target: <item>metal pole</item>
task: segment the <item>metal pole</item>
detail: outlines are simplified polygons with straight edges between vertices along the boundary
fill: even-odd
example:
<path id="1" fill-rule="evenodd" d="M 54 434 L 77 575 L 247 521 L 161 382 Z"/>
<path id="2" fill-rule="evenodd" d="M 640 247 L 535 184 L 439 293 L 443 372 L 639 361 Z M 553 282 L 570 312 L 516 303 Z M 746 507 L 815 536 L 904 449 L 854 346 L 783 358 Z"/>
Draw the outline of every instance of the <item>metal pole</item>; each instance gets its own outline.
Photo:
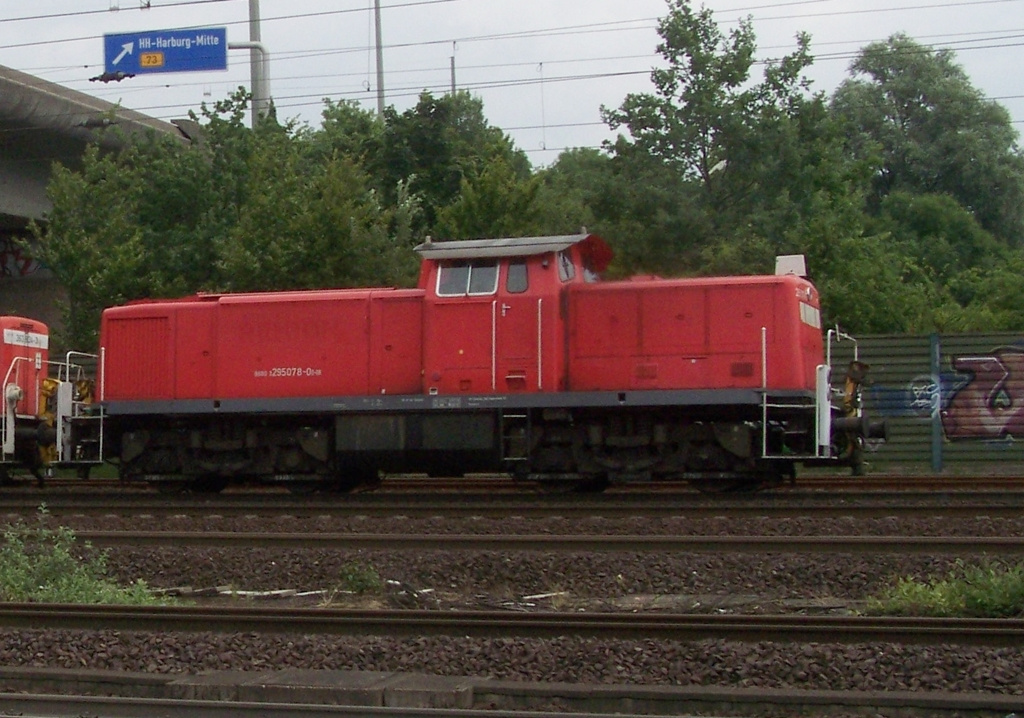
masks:
<path id="1" fill-rule="evenodd" d="M 253 114 L 252 118 L 253 126 L 257 124 L 258 118 L 266 116 L 269 110 L 269 99 L 266 76 L 264 69 L 266 58 L 265 53 L 257 49 L 261 42 L 260 17 L 259 0 L 249 0 L 249 32 L 251 45 L 250 56 L 251 85 Z"/>
<path id="2" fill-rule="evenodd" d="M 943 469 L 943 430 L 941 417 L 942 397 L 941 367 L 942 360 L 941 337 L 933 332 L 930 336 L 930 369 L 933 392 L 931 398 L 931 466 L 933 473 L 941 473 Z"/>
<path id="3" fill-rule="evenodd" d="M 385 109 L 383 60 L 381 13 L 380 0 L 374 0 L 375 16 L 376 67 L 377 81 L 377 103 L 378 115 L 382 117 Z"/>
<path id="4" fill-rule="evenodd" d="M 269 53 L 261 42 L 232 42 L 228 44 L 228 50 L 249 49 L 255 53 L 259 53 L 261 69 L 260 76 L 252 81 L 259 83 L 252 87 L 253 102 L 252 123 L 256 127 L 258 117 L 265 117 L 269 112 L 271 94 L 269 76 Z"/>

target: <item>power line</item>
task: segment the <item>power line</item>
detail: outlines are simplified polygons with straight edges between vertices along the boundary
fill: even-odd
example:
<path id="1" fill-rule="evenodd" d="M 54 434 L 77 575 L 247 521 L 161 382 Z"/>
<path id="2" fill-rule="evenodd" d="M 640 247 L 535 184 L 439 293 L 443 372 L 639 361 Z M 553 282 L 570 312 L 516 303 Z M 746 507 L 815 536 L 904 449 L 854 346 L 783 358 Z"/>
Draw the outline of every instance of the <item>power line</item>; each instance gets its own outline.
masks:
<path id="1" fill-rule="evenodd" d="M 260 19 L 262 23 L 286 20 L 305 19 L 362 12 L 367 10 L 360 8 L 336 10 L 309 13 L 295 14 Z M 98 39 L 97 35 L 88 35 L 54 40 L 38 41 L 4 45 L 0 45 L 0 50 L 9 49 L 17 49 L 64 43 L 85 41 Z M 394 9 L 443 4 L 463 1 L 461 0 L 408 0 L 408 1 L 387 6 L 387 9 Z M 243 20 L 220 23 L 225 26 L 248 26 L 249 20 Z M 186 26 L 177 29 L 187 29 L 198 28 L 203 26 Z M 230 0 L 215 0 L 219 2 L 225 2 Z M 198 3 L 203 0 L 193 0 Z M 208 3 L 214 0 L 207 0 Z"/>
<path id="2" fill-rule="evenodd" d="M 808 13 L 793 15 L 785 15 L 762 17 L 756 18 L 761 21 L 769 20 L 794 19 L 816 17 L 833 17 L 843 15 L 854 15 L 940 9 L 954 7 L 991 5 L 1017 2 L 1021 0 L 977 0 L 973 2 L 963 2 L 959 0 L 954 0 L 950 2 L 938 2 L 909 6 L 837 11 L 818 13 Z"/>
<path id="3" fill-rule="evenodd" d="M 645 69 L 548 76 L 542 80 L 533 75 L 522 78 L 493 79 L 477 82 L 464 82 L 461 88 L 469 91 L 477 91 L 534 86 L 542 82 L 558 83 L 591 81 L 648 74 L 652 69 Z M 321 104 L 325 96 L 352 99 L 357 99 L 365 93 L 365 88 L 354 90 L 319 91 L 312 93 L 280 95 L 274 99 L 278 109 L 293 109 Z M 391 95 L 396 98 L 417 97 L 423 90 L 432 91 L 418 84 L 394 88 Z M 133 106 L 134 111 L 147 112 L 166 110 L 180 106 L 180 104 Z M 827 60 L 850 59 L 857 57 L 857 52 L 845 53 L 833 53 L 823 58 Z M 499 67 L 533 66 L 533 63 L 487 64 L 481 67 L 488 69 Z M 1016 94 L 985 99 L 996 101 L 1002 99 L 1020 99 Z M 992 46 L 963 47 L 961 50 L 988 49 Z M 1024 43 L 1006 43 L 999 47 L 1021 47 Z M 433 91 L 440 92 L 448 89 L 439 85 Z M 154 89 L 150 87 L 138 89 L 142 91 Z M 986 40 L 1003 39 L 1003 36 Z M 922 52 L 931 51 L 927 48 L 922 48 Z M 1021 37 L 1020 34 L 1008 37 Z M 569 64 L 575 61 L 564 61 Z M 768 61 L 758 61 L 763 64 Z"/>
<path id="4" fill-rule="evenodd" d="M 475 82 L 463 82 L 461 89 L 472 90 L 480 90 L 538 85 L 542 82 L 556 82 L 585 81 L 647 74 L 651 72 L 650 68 L 643 69 L 555 76 L 542 80 L 533 76 L 523 78 L 494 80 Z M 280 95 L 274 100 L 278 107 L 292 107 L 303 106 L 308 103 L 286 104 L 286 100 L 309 99 L 322 100 L 325 93 L 321 91 L 315 94 L 295 95 Z M 859 56 L 858 52 L 834 53 L 823 56 L 815 56 L 816 60 L 832 61 L 852 59 Z M 996 47 L 1019 47 L 1024 46 L 1023 42 L 1005 43 L 995 46 L 989 45 L 959 48 L 961 51 L 984 50 Z M 413 97 L 426 88 L 419 85 L 414 87 L 398 88 L 392 93 L 398 96 L 409 96 L 407 92 L 414 89 Z M 534 66 L 536 63 L 511 63 L 482 66 L 491 69 L 498 67 Z M 339 90 L 328 95 L 358 95 L 361 91 L 349 91 Z M 766 64 L 770 60 L 760 60 L 754 64 Z M 1012 35 L 1006 39 L 1024 37 L 1024 35 Z M 445 89 L 439 84 L 435 91 L 441 91 Z M 922 48 L 921 52 L 931 52 L 929 48 Z M 1016 96 L 1005 96 L 1005 99 L 1016 99 Z M 140 109 L 160 109 L 160 106 Z M 999 37 L 992 40 L 1001 40 L 1005 38 Z"/>
<path id="5" fill-rule="evenodd" d="M 119 9 L 96 9 L 94 10 L 82 10 L 7 18 L 0 18 L 0 24 L 27 21 L 62 19 L 119 12 Z M 148 10 L 170 8 L 193 5 L 206 5 L 234 1 L 232 0 L 178 0 L 178 1 L 154 5 L 150 4 L 140 9 Z"/>
<path id="6" fill-rule="evenodd" d="M 1003 34 L 980 39 L 975 36 L 984 33 L 961 33 L 974 37 L 970 40 L 953 40 L 943 43 L 947 48 L 971 42 L 976 43 L 990 43 L 998 41 L 1018 39 L 1024 37 L 1024 31 L 1013 31 L 1013 34 Z M 365 52 L 366 46 L 318 52 L 308 51 L 292 55 L 285 53 L 275 58 L 275 62 L 286 62 L 292 60 L 349 52 Z M 636 55 L 613 58 L 605 57 L 557 60 L 544 60 L 548 64 L 563 64 L 631 59 L 657 58 L 652 52 L 650 55 Z M 852 51 L 829 53 L 821 53 L 812 56 L 815 62 L 852 59 L 859 55 L 860 49 Z M 536 61 L 518 63 L 498 63 L 486 65 L 470 65 L 462 69 L 489 69 L 520 66 L 536 67 Z M 1006 43 L 997 45 L 986 44 L 960 47 L 960 51 L 1017 47 L 1020 43 Z M 279 77 L 279 82 L 291 79 L 310 79 L 320 77 L 343 77 L 347 74 L 332 73 L 328 75 L 308 75 Z M 410 70 L 392 70 L 391 75 L 413 72 L 443 71 L 449 68 L 417 68 Z M 405 43 L 390 45 L 386 49 L 404 48 L 428 44 L 440 44 L 441 41 L 429 41 L 425 43 Z M 208 85 L 208 81 L 175 83 L 177 87 Z M 106 93 L 99 91 L 96 95 L 111 94 L 124 95 L 126 90 L 119 87 Z M 955 37 L 962 34 L 938 35 L 928 37 Z M 499 39 L 507 36 L 491 35 L 490 39 Z M 929 52 L 934 49 L 926 46 L 921 52 Z M 830 44 L 849 44 L 849 40 L 842 43 L 827 43 Z M 762 65 L 770 60 L 759 60 Z M 363 75 L 362 72 L 347 75 Z"/>
<path id="7" fill-rule="evenodd" d="M 467 42 L 554 36 L 587 32 L 614 32 L 638 30 L 653 30 L 653 25 L 634 27 L 638 23 L 653 23 L 657 18 L 642 18 L 630 20 L 586 24 L 471 36 L 457 41 Z M 305 107 L 320 103 L 324 96 L 358 98 L 360 91 L 335 90 L 326 92 L 321 90 L 314 93 L 280 96 L 278 106 L 282 108 Z M 960 51 L 986 50 L 1002 47 L 1019 47 L 1021 43 L 981 44 L 1016 39 L 1022 35 L 1001 35 L 984 38 L 976 38 L 980 33 L 959 33 L 948 37 L 970 35 L 974 39 L 950 41 L 948 45 L 966 45 Z M 525 79 L 508 79 L 477 83 L 462 84 L 465 90 L 488 90 L 526 86 L 540 82 L 536 77 Z M 546 79 L 551 82 L 588 81 L 618 76 L 649 74 L 651 67 L 641 70 L 614 73 L 590 73 Z M 350 52 L 365 52 L 366 46 L 321 51 L 307 51 L 278 54 L 274 60 L 284 62 L 311 57 Z M 979 2 L 946 2 L 884 9 L 888 11 L 944 7 L 987 5 L 1016 1 L 1012 0 L 983 0 Z M 367 11 L 366 7 L 296 15 L 287 15 L 272 19 L 278 20 Z M 778 3 L 740 8 L 732 11 L 819 4 L 828 0 L 804 0 L 800 2 Z M 822 53 L 814 57 L 817 62 L 851 59 L 858 55 L 859 51 Z M 387 49 L 393 49 L 443 44 L 450 44 L 450 39 L 388 45 Z M 469 66 L 464 69 L 536 66 L 536 61 Z M 385 9 L 452 2 L 458 0 L 422 0 L 385 6 Z M 146 87 L 118 88 L 102 94 L 125 94 L 150 91 L 155 88 L 151 85 Z M 426 87 L 418 86 L 397 89 L 397 97 L 417 96 Z M 548 64 L 564 63 L 595 62 L 611 58 L 593 58 L 589 60 L 544 60 Z M 164 84 L 167 88 L 211 84 L 204 82 Z M 176 105 L 162 105 L 138 108 L 142 110 L 180 108 L 180 103 Z M 824 13 L 825 15 L 858 14 L 872 11 L 852 10 L 839 12 Z M 159 7 L 189 4 L 204 4 L 198 0 L 168 4 Z M 620 59 L 637 59 L 657 56 L 656 55 L 628 56 Z M 222 3 L 228 0 L 203 0 L 207 3 Z M 405 72 L 424 72 L 423 67 Z M 439 85 L 433 90 L 439 92 L 446 89 Z M 298 77 L 285 77 L 280 80 L 301 79 Z M 823 14 L 802 15 L 817 17 Z M 307 81 L 311 76 L 300 76 Z M 344 77 L 335 73 L 331 77 Z"/>
<path id="8" fill-rule="evenodd" d="M 635 18 L 634 19 L 511 32 L 390 45 L 385 45 L 385 49 L 442 44 L 449 45 L 453 42 L 465 43 L 470 42 L 546 37 L 639 23 L 645 23 L 650 29 L 660 18 Z M 916 5 L 854 10 L 842 10 L 819 13 L 805 13 L 793 15 L 758 17 L 758 21 L 815 17 L 834 17 L 844 15 L 899 12 L 958 7 L 967 7 L 1017 2 L 1021 0 L 952 0 L 948 2 L 935 2 Z M 307 13 L 299 13 L 263 18 L 263 23 L 291 20 L 319 18 L 329 16 L 368 12 L 368 8 L 349 8 Z M 52 40 L 0 45 L 0 50 L 20 48 L 97 39 L 95 35 Z M 413 7 L 446 4 L 463 0 L 409 0 L 384 6 L 381 10 L 403 9 Z M 796 0 L 791 2 L 734 8 L 728 12 L 743 12 L 758 9 L 814 4 L 831 0 Z M 180 4 L 206 4 L 226 2 L 231 0 L 181 0 Z M 110 11 L 79 11 L 62 14 L 61 17 L 91 14 Z M 222 23 L 228 25 L 247 25 L 247 20 Z M 366 47 L 345 49 L 350 52 L 365 51 Z M 174 7 L 173 3 L 158 7 Z M 25 18 L 15 18 L 7 21 L 29 19 Z"/>

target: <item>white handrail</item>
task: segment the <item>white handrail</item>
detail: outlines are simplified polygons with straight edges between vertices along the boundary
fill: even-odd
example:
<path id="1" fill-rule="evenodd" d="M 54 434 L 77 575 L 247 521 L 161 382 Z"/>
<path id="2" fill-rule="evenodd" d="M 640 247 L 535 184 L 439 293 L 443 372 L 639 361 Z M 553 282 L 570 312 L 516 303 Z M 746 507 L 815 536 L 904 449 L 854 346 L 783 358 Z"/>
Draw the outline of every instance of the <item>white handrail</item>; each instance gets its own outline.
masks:
<path id="1" fill-rule="evenodd" d="M 538 298 L 537 303 L 537 370 L 538 374 L 537 381 L 537 389 L 542 391 L 543 387 L 542 375 L 543 377 L 543 355 L 542 336 L 543 298 Z"/>

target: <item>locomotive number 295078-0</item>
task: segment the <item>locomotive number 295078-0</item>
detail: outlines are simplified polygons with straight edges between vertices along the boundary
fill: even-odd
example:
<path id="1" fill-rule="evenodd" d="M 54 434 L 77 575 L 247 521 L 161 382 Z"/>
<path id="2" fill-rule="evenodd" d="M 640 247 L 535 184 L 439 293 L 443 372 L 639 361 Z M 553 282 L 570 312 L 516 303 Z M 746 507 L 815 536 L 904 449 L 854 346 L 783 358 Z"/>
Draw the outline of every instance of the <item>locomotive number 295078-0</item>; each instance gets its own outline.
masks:
<path id="1" fill-rule="evenodd" d="M 257 378 L 277 378 L 300 377 L 317 377 L 322 375 L 322 369 L 309 367 L 289 367 L 274 367 L 267 370 L 255 370 L 254 375 Z"/>

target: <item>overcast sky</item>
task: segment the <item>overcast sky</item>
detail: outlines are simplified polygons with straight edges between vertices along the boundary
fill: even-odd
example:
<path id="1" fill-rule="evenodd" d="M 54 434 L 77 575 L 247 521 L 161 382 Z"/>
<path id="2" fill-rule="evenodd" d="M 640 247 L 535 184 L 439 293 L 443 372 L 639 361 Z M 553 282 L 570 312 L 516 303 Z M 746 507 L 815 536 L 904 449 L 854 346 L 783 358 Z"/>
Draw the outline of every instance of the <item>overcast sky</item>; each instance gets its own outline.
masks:
<path id="1" fill-rule="evenodd" d="M 451 60 L 454 56 L 456 85 L 482 98 L 488 122 L 507 131 L 537 166 L 549 163 L 566 147 L 597 146 L 612 135 L 600 121 L 600 106 L 618 106 L 629 92 L 650 92 L 649 70 L 658 63 L 656 21 L 667 11 L 665 0 L 381 0 L 386 102 L 402 111 L 415 103 L 419 91 L 447 92 L 451 84 Z M 229 43 L 248 41 L 249 0 L 149 0 L 150 9 L 139 8 L 148 0 L 0 0 L 0 63 L 163 119 L 175 118 L 249 84 L 249 51 L 230 50 L 225 71 L 148 74 L 109 84 L 88 81 L 104 71 L 103 35 L 189 27 L 226 27 Z M 775 58 L 792 51 L 797 31 L 809 32 L 816 61 L 810 72 L 816 90 L 830 93 L 846 75 L 851 57 L 864 45 L 902 31 L 924 44 L 952 49 L 976 87 L 1008 108 L 1019 130 L 1024 124 L 1024 82 L 1020 68 L 1024 49 L 1024 0 L 807 0 L 786 2 L 707 0 L 721 28 L 729 31 L 740 17 L 752 16 L 761 58 Z M 373 0 L 259 0 L 262 41 L 270 53 L 271 90 L 280 116 L 318 124 L 323 98 L 358 100 L 371 110 L 376 107 L 376 77 L 373 50 Z"/>

